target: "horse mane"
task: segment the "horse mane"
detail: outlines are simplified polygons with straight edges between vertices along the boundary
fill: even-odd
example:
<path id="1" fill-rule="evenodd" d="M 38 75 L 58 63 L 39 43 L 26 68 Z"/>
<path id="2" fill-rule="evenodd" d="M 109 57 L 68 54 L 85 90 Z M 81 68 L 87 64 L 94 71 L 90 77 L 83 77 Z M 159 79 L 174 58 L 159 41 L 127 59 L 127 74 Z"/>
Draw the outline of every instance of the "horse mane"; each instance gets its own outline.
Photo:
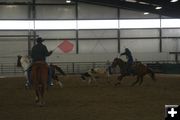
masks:
<path id="1" fill-rule="evenodd" d="M 123 60 L 120 58 L 116 58 L 119 60 L 124 63 L 125 63 L 127 62 Z"/>
<path id="2" fill-rule="evenodd" d="M 124 63 L 121 65 L 127 64 L 125 63 L 128 63 L 120 58 L 115 58 L 114 61 L 115 59 L 119 62 L 117 63 Z"/>

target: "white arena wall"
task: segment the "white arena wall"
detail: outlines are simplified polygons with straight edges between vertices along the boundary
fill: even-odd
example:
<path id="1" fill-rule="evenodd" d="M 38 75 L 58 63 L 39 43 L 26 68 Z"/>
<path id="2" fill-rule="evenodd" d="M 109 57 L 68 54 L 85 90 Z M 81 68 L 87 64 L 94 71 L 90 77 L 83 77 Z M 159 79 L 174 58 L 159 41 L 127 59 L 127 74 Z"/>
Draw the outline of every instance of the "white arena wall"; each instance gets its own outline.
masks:
<path id="1" fill-rule="evenodd" d="M 106 62 L 108 60 L 112 62 L 114 58 L 119 56 L 119 54 L 117 53 L 92 53 L 85 53 L 83 54 L 64 54 L 56 55 L 52 54 L 51 56 L 47 57 L 47 62 Z M 138 61 L 149 62 L 158 62 L 156 61 L 163 62 L 174 61 L 174 55 L 169 55 L 169 53 L 167 52 L 158 53 L 154 52 L 154 53 L 147 52 L 145 53 L 132 53 L 135 61 L 136 58 Z M 1 63 L 16 63 L 17 59 L 17 56 L 11 56 L 7 57 L 9 56 L 5 57 L 1 57 L 0 62 Z M 121 56 L 122 59 L 126 61 L 126 57 L 125 56 Z"/>
<path id="2" fill-rule="evenodd" d="M 173 63 L 177 62 L 180 58 L 176 61 L 174 54 L 169 54 L 169 52 L 180 52 L 180 27 L 176 26 L 176 24 L 172 27 L 164 27 L 165 19 L 173 19 L 166 16 L 161 16 L 157 14 L 150 13 L 149 15 L 144 15 L 142 11 L 135 11 L 122 8 L 112 7 L 103 5 L 91 4 L 80 2 L 76 3 L 66 4 L 64 0 L 35 0 L 35 4 L 31 3 L 33 0 L 25 0 L 0 0 L 3 2 L 0 6 L 0 66 L 0 70 L 5 69 L 7 64 L 7 69 L 16 71 L 16 63 L 18 55 L 28 55 L 35 42 L 35 38 L 39 36 L 46 39 L 44 43 L 47 47 L 50 50 L 54 49 L 57 45 L 65 40 L 69 40 L 74 46 L 73 50 L 68 53 L 64 53 L 56 49 L 54 53 L 49 57 L 47 58 L 47 62 L 53 62 L 57 63 L 61 62 L 66 63 L 78 63 L 89 62 L 90 64 L 93 62 L 100 62 L 104 63 L 108 60 L 112 62 L 113 59 L 123 52 L 126 47 L 132 51 L 133 57 L 139 61 L 154 63 L 158 62 L 167 63 L 171 62 Z M 56 23 L 59 21 L 76 21 L 70 27 L 66 24 L 54 24 L 47 27 L 44 22 L 38 26 L 38 22 L 40 23 L 43 21 L 56 21 Z M 150 24 L 144 23 L 145 27 L 141 26 L 140 22 L 133 22 L 129 25 L 123 23 L 133 20 L 138 21 L 150 19 L 157 21 L 157 23 L 154 28 Z M 89 23 L 100 20 L 105 21 L 105 25 L 97 23 L 95 24 L 86 24 L 85 28 L 82 24 L 86 19 Z M 18 25 L 24 20 L 25 24 L 28 20 L 33 25 L 23 29 L 23 27 Z M 107 24 L 107 20 L 114 21 L 112 28 L 111 24 Z M 12 21 L 18 21 L 19 24 L 12 24 Z M 169 23 L 179 23 L 179 19 L 175 22 L 171 22 Z M 122 56 L 122 59 L 126 60 L 125 56 Z M 89 68 L 84 66 L 83 70 Z M 5 74 L 1 70 L 0 74 Z M 99 24 L 100 28 L 96 28 Z M 10 21 L 7 24 L 6 21 Z M 139 28 L 139 26 L 143 27 Z"/>

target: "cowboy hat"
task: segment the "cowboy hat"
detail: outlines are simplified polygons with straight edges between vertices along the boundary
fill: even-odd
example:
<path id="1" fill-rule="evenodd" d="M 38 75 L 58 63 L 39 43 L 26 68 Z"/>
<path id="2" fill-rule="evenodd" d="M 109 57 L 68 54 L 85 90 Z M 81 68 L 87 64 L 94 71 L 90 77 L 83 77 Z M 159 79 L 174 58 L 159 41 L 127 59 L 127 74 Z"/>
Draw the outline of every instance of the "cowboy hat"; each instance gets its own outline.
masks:
<path id="1" fill-rule="evenodd" d="M 45 40 L 40 37 L 39 37 L 35 40 L 39 43 L 40 43 L 44 41 Z"/>

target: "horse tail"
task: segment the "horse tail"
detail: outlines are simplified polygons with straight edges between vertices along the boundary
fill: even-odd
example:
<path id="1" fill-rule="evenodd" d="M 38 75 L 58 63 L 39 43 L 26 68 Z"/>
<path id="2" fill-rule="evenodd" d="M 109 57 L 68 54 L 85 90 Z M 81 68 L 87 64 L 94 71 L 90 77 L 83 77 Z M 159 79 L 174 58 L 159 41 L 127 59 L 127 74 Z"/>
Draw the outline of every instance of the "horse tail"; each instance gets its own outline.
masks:
<path id="1" fill-rule="evenodd" d="M 39 65 L 37 66 L 32 67 L 35 69 L 31 72 L 34 72 L 32 73 L 33 75 L 32 79 L 33 81 L 33 85 L 35 89 L 36 93 L 38 97 L 39 98 L 40 98 L 42 90 L 41 76 L 41 68 Z"/>
<path id="2" fill-rule="evenodd" d="M 150 68 L 147 69 L 150 76 L 153 80 L 156 80 L 154 71 Z"/>
<path id="3" fill-rule="evenodd" d="M 41 75 L 41 67 L 39 65 L 36 69 L 36 79 L 38 82 L 38 87 L 39 89 L 43 86 L 42 85 L 41 78 L 42 80 Z"/>
<path id="4" fill-rule="evenodd" d="M 56 70 L 60 72 L 61 74 L 65 76 L 67 74 L 60 68 L 62 67 L 55 66 Z"/>

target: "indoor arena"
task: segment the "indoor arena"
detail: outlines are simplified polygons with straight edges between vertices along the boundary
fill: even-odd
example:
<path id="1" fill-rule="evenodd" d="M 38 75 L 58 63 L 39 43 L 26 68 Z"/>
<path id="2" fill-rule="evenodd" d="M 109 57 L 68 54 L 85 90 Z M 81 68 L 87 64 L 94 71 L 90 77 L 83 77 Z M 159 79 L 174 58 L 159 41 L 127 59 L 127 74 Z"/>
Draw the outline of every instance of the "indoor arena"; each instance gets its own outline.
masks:
<path id="1" fill-rule="evenodd" d="M 0 120 L 180 120 L 180 66 L 179 62 L 180 52 L 180 8 L 178 0 L 81 0 L 0 0 Z"/>

